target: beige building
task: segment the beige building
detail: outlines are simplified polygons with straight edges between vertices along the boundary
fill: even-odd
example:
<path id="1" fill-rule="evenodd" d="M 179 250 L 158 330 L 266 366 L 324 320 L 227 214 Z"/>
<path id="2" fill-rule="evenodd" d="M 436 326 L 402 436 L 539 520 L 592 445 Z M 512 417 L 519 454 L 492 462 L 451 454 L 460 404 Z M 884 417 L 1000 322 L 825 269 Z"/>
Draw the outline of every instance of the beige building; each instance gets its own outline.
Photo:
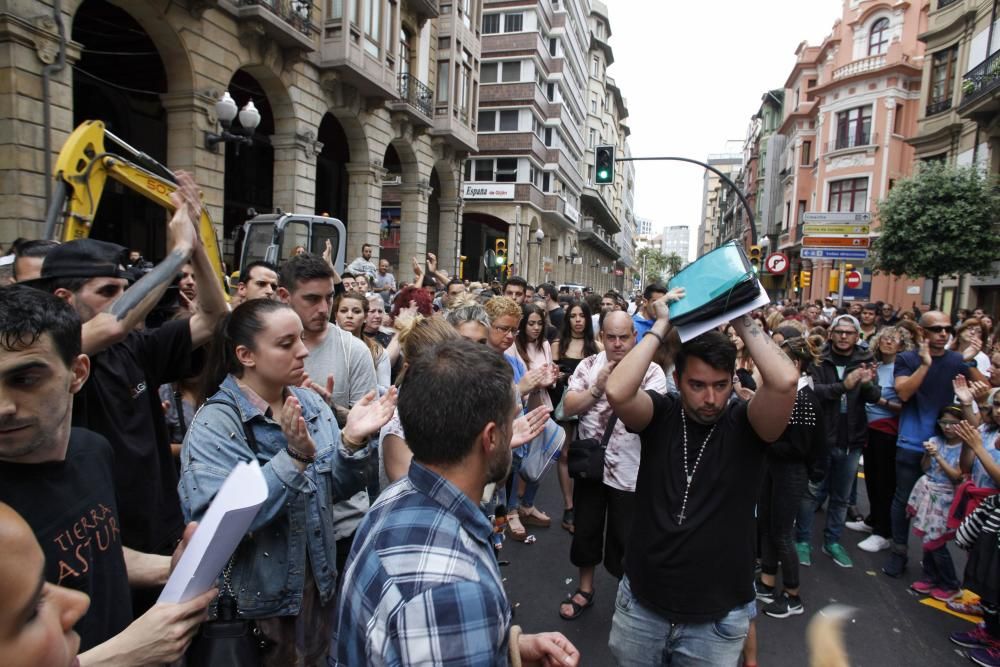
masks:
<path id="1" fill-rule="evenodd" d="M 486 0 L 483 8 L 481 89 L 477 124 L 479 152 L 467 161 L 464 172 L 463 271 L 467 277 L 488 279 L 520 274 L 533 285 L 544 281 L 582 283 L 600 290 L 613 286 L 621 288 L 626 276 L 619 261 L 623 219 L 630 217 L 634 172 L 618 163 L 614 185 L 596 186 L 593 182 L 594 147 L 602 141 L 616 146 L 619 158 L 626 153 L 625 103 L 606 70 L 613 60 L 607 11 L 600 3 L 580 0 L 552 3 L 535 0 Z M 482 254 L 502 247 L 507 251 L 507 265 L 487 267 Z"/>
<path id="2" fill-rule="evenodd" d="M 437 251 L 444 269 L 455 270 L 461 241 L 461 170 L 465 156 L 477 149 L 475 125 L 479 93 L 481 0 L 323 0 L 180 0 L 176 2 L 109 0 L 61 0 L 62 15 L 55 15 L 54 0 L 8 0 L 0 17 L 0 67 L 7 85 L 0 92 L 0 172 L 0 242 L 41 235 L 46 204 L 47 174 L 61 145 L 75 126 L 86 119 L 101 119 L 116 136 L 174 169 L 190 170 L 203 189 L 207 208 L 216 222 L 227 260 L 234 261 L 234 235 L 251 210 L 327 213 L 346 222 L 349 259 L 358 255 L 362 243 L 373 243 L 398 266 L 429 250 Z M 163 212 L 136 196 L 109 185 L 91 233 L 141 250 L 148 258 L 158 259 L 164 248 Z M 214 103 L 227 90 L 241 108 L 251 100 L 262 114 L 252 146 L 207 145 L 206 134 L 219 132 Z"/>
<path id="3" fill-rule="evenodd" d="M 926 28 L 918 37 L 926 47 L 916 135 L 908 141 L 914 147 L 917 160 L 942 160 L 957 166 L 979 164 L 993 176 L 1000 172 L 1000 68 L 1000 23 L 995 2 L 984 0 L 940 0 L 930 5 Z M 1000 310 L 1000 277 L 963 275 L 960 279 L 941 280 L 940 306 L 948 312 L 955 305 L 972 308 L 981 307 L 994 313 Z"/>
<path id="4" fill-rule="evenodd" d="M 716 173 L 706 170 L 703 177 L 702 219 L 699 224 L 695 245 L 695 254 L 698 258 L 717 247 L 722 239 L 721 230 L 725 209 L 727 185 Z M 731 178 L 739 172 L 743 164 L 743 153 L 732 152 L 728 153 L 710 154 L 705 162 Z"/>

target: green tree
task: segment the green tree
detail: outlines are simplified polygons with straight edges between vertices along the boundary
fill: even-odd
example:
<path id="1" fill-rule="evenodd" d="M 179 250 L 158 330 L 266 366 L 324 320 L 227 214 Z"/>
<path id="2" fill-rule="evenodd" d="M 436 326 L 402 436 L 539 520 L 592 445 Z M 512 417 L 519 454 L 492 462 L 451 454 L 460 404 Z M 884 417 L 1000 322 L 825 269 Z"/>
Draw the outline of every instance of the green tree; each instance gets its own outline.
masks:
<path id="1" fill-rule="evenodd" d="M 675 275 L 680 272 L 684 264 L 684 259 L 674 251 L 665 256 L 666 270 L 668 274 L 668 278 L 671 278 Z"/>
<path id="2" fill-rule="evenodd" d="M 940 162 L 922 163 L 914 176 L 898 182 L 878 206 L 881 235 L 873 243 L 873 262 L 876 270 L 900 276 L 927 277 L 933 281 L 931 305 L 936 308 L 939 281 L 942 276 L 965 273 L 981 275 L 992 272 L 992 263 L 998 256 L 1000 245 L 1000 202 L 993 183 L 973 167 L 952 167 Z"/>
<path id="3" fill-rule="evenodd" d="M 668 262 L 667 258 L 660 250 L 651 247 L 647 247 L 640 250 L 637 256 L 637 264 L 645 273 L 643 280 L 643 285 L 660 282 L 664 281 L 664 273 L 668 267 Z"/>

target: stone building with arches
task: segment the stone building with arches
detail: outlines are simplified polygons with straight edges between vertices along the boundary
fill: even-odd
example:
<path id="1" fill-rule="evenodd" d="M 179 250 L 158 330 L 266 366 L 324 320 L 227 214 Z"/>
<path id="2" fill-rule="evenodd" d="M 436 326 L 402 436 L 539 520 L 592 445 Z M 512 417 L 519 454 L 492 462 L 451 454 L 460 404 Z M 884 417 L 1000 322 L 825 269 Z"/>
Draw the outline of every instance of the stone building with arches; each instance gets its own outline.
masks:
<path id="1" fill-rule="evenodd" d="M 394 255 L 394 265 L 409 266 L 409 257 L 435 250 L 444 269 L 457 268 L 462 208 L 459 190 L 463 160 L 478 148 L 475 127 L 479 88 L 481 0 L 191 0 L 160 3 L 125 0 L 9 0 L 0 16 L 0 72 L 7 85 L 0 90 L 0 243 L 41 236 L 46 207 L 46 175 L 67 135 L 83 120 L 101 119 L 116 136 L 172 168 L 192 171 L 218 230 L 226 260 L 235 261 L 234 233 L 252 210 L 325 213 L 341 219 L 347 227 L 347 257 L 356 257 L 366 242 Z M 164 212 L 133 194 L 108 186 L 91 235 L 139 249 L 150 259 L 159 259 L 164 249 Z M 206 134 L 219 132 L 214 103 L 228 90 L 240 108 L 251 99 L 262 114 L 251 146 L 207 145 Z"/>

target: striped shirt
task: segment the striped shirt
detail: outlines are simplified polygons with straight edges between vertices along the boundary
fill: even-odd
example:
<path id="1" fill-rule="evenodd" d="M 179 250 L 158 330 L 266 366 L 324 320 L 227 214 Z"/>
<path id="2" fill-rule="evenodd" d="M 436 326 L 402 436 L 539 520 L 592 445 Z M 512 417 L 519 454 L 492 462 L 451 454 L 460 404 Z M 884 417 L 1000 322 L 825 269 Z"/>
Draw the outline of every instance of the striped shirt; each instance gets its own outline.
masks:
<path id="1" fill-rule="evenodd" d="M 490 540 L 492 527 L 482 511 L 455 485 L 414 461 L 407 476 L 385 490 L 359 526 L 342 579 L 330 664 L 341 667 L 407 665 L 506 665 L 511 612 Z"/>
<path id="2" fill-rule="evenodd" d="M 1000 495 L 995 494 L 987 497 L 978 505 L 974 511 L 962 521 L 956 533 L 955 540 L 959 547 L 967 550 L 971 549 L 979 537 L 984 534 L 991 534 L 996 538 L 1000 538 Z"/>

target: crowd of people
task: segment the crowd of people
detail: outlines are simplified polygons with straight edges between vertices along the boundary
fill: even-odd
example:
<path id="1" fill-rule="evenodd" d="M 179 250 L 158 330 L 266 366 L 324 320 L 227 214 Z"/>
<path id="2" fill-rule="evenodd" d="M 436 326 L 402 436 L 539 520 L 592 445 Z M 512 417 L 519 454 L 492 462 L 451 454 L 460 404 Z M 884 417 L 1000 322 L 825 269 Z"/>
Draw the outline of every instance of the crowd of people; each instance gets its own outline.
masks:
<path id="1" fill-rule="evenodd" d="M 13 284 L 0 288 L 0 596 L 0 653 L 6 666 L 143 665 L 183 661 L 231 605 L 251 627 L 253 665 L 577 664 L 586 657 L 560 632 L 525 633 L 515 624 L 497 561 L 507 539 L 528 540 L 527 528 L 553 525 L 534 499 L 549 469 L 557 479 L 563 505 L 555 520 L 573 536 L 568 561 L 579 570 L 578 589 L 553 610 L 553 622 L 577 620 L 595 604 L 615 605 L 608 644 L 619 665 L 756 665 L 755 616 L 796 616 L 807 609 L 798 569 L 812 563 L 815 510 L 826 505 L 818 551 L 848 569 L 853 549 L 885 553 L 884 574 L 911 578 L 910 588 L 984 618 L 980 627 L 951 636 L 979 665 L 1000 665 L 1000 392 L 1000 341 L 987 312 L 963 312 L 954 327 L 948 313 L 882 304 L 774 303 L 682 344 L 670 323 L 669 305 L 685 293 L 652 283 L 640 294 L 576 292 L 511 276 L 501 283 L 474 283 L 442 272 L 433 254 L 412 262 L 413 280 L 399 279 L 369 244 L 339 273 L 327 251 L 315 255 L 300 247 L 278 266 L 252 261 L 229 289 L 215 275 L 196 226 L 201 206 L 196 184 L 181 173 L 163 261 L 153 266 L 137 253 L 100 240 L 20 241 L 1 265 Z M 211 591 L 179 604 L 158 603 L 159 592 L 224 481 L 239 461 L 259 462 L 268 496 Z M 595 574 L 601 565 L 620 582 L 615 602 L 595 600 Z M 965 574 L 955 571 L 950 542 L 970 552 Z M 911 532 L 923 548 L 919 572 L 907 562 Z M 869 508 L 861 513 L 856 490 L 862 460 Z M 959 598 L 964 585 L 979 599 Z"/>

